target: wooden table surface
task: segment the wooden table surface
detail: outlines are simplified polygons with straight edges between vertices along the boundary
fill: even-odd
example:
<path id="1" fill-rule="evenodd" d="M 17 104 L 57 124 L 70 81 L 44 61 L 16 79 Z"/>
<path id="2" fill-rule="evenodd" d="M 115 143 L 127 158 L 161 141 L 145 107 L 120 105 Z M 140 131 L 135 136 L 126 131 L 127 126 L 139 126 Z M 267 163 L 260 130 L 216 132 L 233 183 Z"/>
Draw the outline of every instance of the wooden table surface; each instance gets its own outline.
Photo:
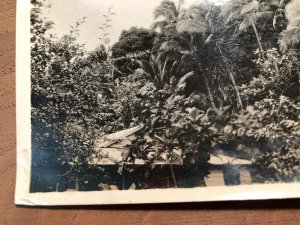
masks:
<path id="1" fill-rule="evenodd" d="M 124 224 L 193 224 L 270 224 L 274 225 L 279 224 L 300 224 L 300 199 L 287 200 L 265 201 L 235 202 L 205 203 L 181 204 L 141 205 L 119 206 L 91 206 L 93 207 L 42 208 L 16 207 L 13 202 L 14 196 L 16 164 L 16 145 L 15 112 L 15 8 L 16 4 L 15 0 L 0 0 L 0 95 L 1 99 L 0 104 L 0 201 L 0 225 L 69 225 Z"/>

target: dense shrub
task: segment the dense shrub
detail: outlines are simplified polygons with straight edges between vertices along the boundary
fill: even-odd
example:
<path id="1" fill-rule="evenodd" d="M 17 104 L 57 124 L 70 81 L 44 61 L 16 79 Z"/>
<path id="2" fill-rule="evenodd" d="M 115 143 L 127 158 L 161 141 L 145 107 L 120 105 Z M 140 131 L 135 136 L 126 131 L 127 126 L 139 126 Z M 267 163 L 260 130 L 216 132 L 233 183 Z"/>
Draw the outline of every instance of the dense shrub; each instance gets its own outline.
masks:
<path id="1" fill-rule="evenodd" d="M 140 59 L 148 59 L 149 53 L 152 49 L 154 40 L 156 36 L 156 32 L 147 30 L 148 29 L 134 27 L 126 31 L 127 30 L 122 31 L 118 42 L 113 45 L 111 49 L 112 53 L 112 57 L 115 58 L 114 63 L 116 70 L 114 71 L 116 76 L 120 76 L 132 73 L 138 68 L 138 64 L 130 57 L 125 56 L 132 54 L 137 54 L 140 56 L 134 56 Z M 145 54 L 138 54 L 143 52 Z"/>

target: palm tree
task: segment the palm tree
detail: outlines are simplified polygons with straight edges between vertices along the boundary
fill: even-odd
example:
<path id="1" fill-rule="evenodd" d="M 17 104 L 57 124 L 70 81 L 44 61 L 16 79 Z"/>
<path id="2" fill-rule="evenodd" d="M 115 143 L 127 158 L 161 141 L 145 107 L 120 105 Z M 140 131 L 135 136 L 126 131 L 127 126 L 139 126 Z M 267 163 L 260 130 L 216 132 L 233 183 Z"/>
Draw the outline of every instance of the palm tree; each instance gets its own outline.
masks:
<path id="1" fill-rule="evenodd" d="M 161 89 L 165 86 L 164 85 L 169 83 L 171 74 L 175 73 L 175 66 L 178 61 L 182 56 L 183 55 L 179 52 L 171 49 L 170 50 L 159 53 L 157 56 L 151 55 L 150 61 L 145 60 L 141 60 L 137 62 L 141 65 L 140 66 L 144 71 L 145 72 L 150 75 L 153 82 L 157 89 Z"/>
<path id="2" fill-rule="evenodd" d="M 264 50 L 261 42 L 261 38 L 258 31 L 257 26 L 258 23 L 263 24 L 269 20 L 273 22 L 273 26 L 275 26 L 276 20 L 275 13 L 276 15 L 277 10 L 282 10 L 282 2 L 278 0 L 270 0 L 269 2 L 254 0 L 249 1 L 249 0 L 236 0 L 226 3 L 222 8 L 222 12 L 221 14 L 224 18 L 227 24 L 233 21 L 236 25 L 239 21 L 238 30 L 243 32 L 251 26 L 253 28 L 257 41 L 262 58 L 264 58 L 264 53 L 263 55 Z"/>
<path id="3" fill-rule="evenodd" d="M 211 42 L 212 42 L 214 37 L 218 36 L 218 34 L 222 29 L 222 22 L 219 17 L 220 11 L 219 7 L 207 2 L 194 4 L 183 14 L 177 24 L 177 29 L 179 32 L 188 33 L 191 37 L 191 45 L 190 50 L 196 52 L 197 52 Z M 219 50 L 219 54 L 221 54 L 221 57 L 225 64 L 231 82 L 234 88 L 236 95 L 240 108 L 244 108 L 242 102 L 235 80 L 233 73 L 230 69 L 228 63 L 216 41 L 215 45 Z M 205 87 L 212 106 L 216 111 L 218 111 L 216 106 L 214 102 L 214 99 L 211 88 L 209 86 L 209 79 L 207 76 L 206 72 L 202 72 L 202 75 Z M 204 71 L 206 68 L 200 68 L 200 63 L 204 60 L 198 55 L 199 69 L 200 71 Z M 204 41 L 199 41 L 199 34 L 206 37 Z"/>
<path id="4" fill-rule="evenodd" d="M 282 37 L 279 42 L 282 51 L 287 51 L 289 47 L 291 47 L 295 46 L 300 43 L 300 2 L 297 0 L 292 0 L 286 7 L 286 16 L 288 20 L 288 25 L 286 30 L 282 32 Z"/>
<path id="5" fill-rule="evenodd" d="M 212 37 L 218 29 L 218 22 L 215 18 L 217 9 L 214 5 L 206 2 L 197 2 L 191 6 L 181 14 L 176 26 L 177 31 L 182 34 L 182 40 L 185 40 L 185 43 L 190 42 L 190 44 L 184 44 L 188 47 L 186 55 L 194 55 L 190 58 L 195 58 L 199 67 L 195 69 L 199 71 L 198 72 L 202 71 L 202 77 L 204 84 L 206 90 L 212 107 L 217 110 L 214 100 L 213 94 L 209 85 L 209 80 L 203 66 L 204 62 L 203 57 L 198 54 L 200 49 L 204 49 L 205 45 L 209 43 Z M 204 40 L 203 37 L 207 37 Z"/>
<path id="6" fill-rule="evenodd" d="M 170 82 L 171 75 L 176 73 L 177 66 L 176 68 L 176 66 L 182 55 L 181 53 L 177 51 L 170 50 L 159 54 L 155 57 L 156 56 L 152 55 L 150 61 L 142 60 L 138 61 L 138 62 L 143 70 L 150 75 L 156 87 L 159 89 L 163 88 L 165 84 L 169 84 Z M 177 87 L 185 83 L 190 77 L 194 76 L 194 71 L 186 73 L 176 82 Z"/>
<path id="7" fill-rule="evenodd" d="M 218 26 L 219 24 L 217 19 L 216 21 L 217 13 L 218 9 L 214 4 L 206 2 L 197 2 L 192 5 L 186 10 L 182 13 L 179 19 L 176 27 L 178 32 L 186 32 L 191 34 L 194 33 L 214 33 L 218 30 Z"/>
<path id="8" fill-rule="evenodd" d="M 171 28 L 175 28 L 181 12 L 181 8 L 184 3 L 184 0 L 179 0 L 178 7 L 176 7 L 176 4 L 172 1 L 168 0 L 164 0 L 154 11 L 154 17 L 156 20 L 161 17 L 164 19 L 157 21 L 153 23 L 152 28 L 153 29 L 157 29 L 158 27 L 161 31 L 165 31 L 167 29 Z"/>

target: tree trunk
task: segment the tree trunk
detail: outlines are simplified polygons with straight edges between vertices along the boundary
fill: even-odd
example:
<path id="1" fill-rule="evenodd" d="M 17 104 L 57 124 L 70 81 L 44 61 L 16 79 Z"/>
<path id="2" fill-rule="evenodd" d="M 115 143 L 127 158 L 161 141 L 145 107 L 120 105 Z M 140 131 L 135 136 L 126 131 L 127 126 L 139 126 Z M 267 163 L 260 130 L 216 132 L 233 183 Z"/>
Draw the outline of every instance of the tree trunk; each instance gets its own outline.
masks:
<path id="1" fill-rule="evenodd" d="M 209 97 L 210 102 L 212 106 L 216 111 L 217 112 L 219 111 L 216 106 L 214 102 L 214 99 L 211 91 L 209 85 L 207 77 L 203 68 L 201 71 L 201 68 L 200 64 L 198 64 L 198 74 L 201 74 L 200 70 L 201 72 L 202 71 L 203 78 L 204 80 L 204 84 L 207 91 L 207 93 Z"/>
<path id="2" fill-rule="evenodd" d="M 241 99 L 240 94 L 235 81 L 232 70 L 229 67 L 228 63 L 225 58 L 225 57 L 222 52 L 219 46 L 218 45 L 219 51 L 224 62 L 227 70 L 229 74 L 229 77 L 234 88 L 238 102 L 241 108 L 242 110 L 243 108 L 243 104 Z"/>
<path id="3" fill-rule="evenodd" d="M 76 191 L 80 191 L 80 183 L 78 178 L 76 175 L 75 184 L 75 189 Z"/>
<path id="4" fill-rule="evenodd" d="M 170 164 L 170 170 L 172 178 L 174 185 L 175 188 L 179 188 L 178 187 L 175 175 L 174 171 L 173 166 L 174 165 Z"/>
<path id="5" fill-rule="evenodd" d="M 211 91 L 209 85 L 207 77 L 205 73 L 206 72 L 203 72 L 204 82 L 205 86 L 207 90 L 210 101 L 211 104 L 213 108 L 214 108 L 217 112 L 218 110 L 214 102 L 214 99 Z"/>
<path id="6" fill-rule="evenodd" d="M 252 26 L 255 32 L 255 33 L 259 47 L 260 53 L 263 59 L 264 60 L 265 60 L 264 56 L 264 52 L 261 42 L 260 37 L 255 24 L 253 20 L 251 19 Z"/>
<path id="7" fill-rule="evenodd" d="M 59 192 L 59 182 L 57 182 L 56 185 L 56 192 Z"/>
<path id="8" fill-rule="evenodd" d="M 243 104 L 241 99 L 240 94 L 237 87 L 232 71 L 229 71 L 229 76 L 234 88 L 234 90 L 235 90 L 238 102 L 241 108 L 242 110 L 243 108 Z"/>

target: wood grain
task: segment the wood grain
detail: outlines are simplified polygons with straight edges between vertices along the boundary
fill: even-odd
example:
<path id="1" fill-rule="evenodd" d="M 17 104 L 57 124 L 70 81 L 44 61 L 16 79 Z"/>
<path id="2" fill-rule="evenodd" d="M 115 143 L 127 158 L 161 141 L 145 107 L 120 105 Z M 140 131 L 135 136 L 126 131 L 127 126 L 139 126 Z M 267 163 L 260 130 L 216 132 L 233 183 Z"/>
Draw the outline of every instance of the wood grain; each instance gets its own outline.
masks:
<path id="1" fill-rule="evenodd" d="M 15 179 L 16 138 L 15 131 L 15 65 L 15 0 L 0 0 L 0 82 L 1 86 L 0 91 L 0 175 L 1 179 L 0 192 L 0 225 L 65 225 L 128 224 L 172 224 L 176 225 L 183 224 L 252 224 L 268 224 L 272 225 L 287 224 L 291 225 L 296 224 L 300 224 L 300 199 L 288 200 L 237 202 L 205 203 L 181 204 L 141 205 L 117 206 L 104 206 L 52 208 L 40 208 L 16 207 L 13 202 Z"/>

